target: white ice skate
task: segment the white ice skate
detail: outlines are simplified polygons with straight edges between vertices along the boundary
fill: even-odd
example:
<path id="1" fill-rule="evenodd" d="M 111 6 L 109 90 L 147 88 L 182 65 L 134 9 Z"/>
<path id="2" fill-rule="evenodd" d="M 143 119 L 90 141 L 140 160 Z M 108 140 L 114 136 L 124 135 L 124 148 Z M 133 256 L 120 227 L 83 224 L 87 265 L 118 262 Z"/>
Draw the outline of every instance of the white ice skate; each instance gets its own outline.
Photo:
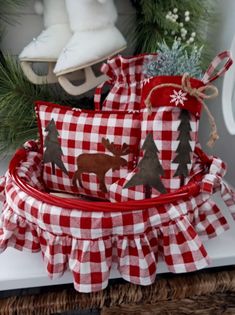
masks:
<path id="1" fill-rule="evenodd" d="M 60 54 L 62 50 L 66 45 L 72 36 L 72 33 L 69 24 L 67 12 L 65 4 L 65 0 L 44 0 L 44 13 L 43 11 L 44 25 L 45 29 L 43 30 L 37 38 L 35 38 L 24 48 L 19 57 L 22 69 L 27 77 L 32 83 L 37 84 L 54 83 L 58 81 L 53 71 L 55 65 Z M 48 66 L 48 71 L 47 75 L 42 76 L 37 74 L 33 69 L 33 63 L 46 63 Z"/>
<path id="2" fill-rule="evenodd" d="M 94 65 L 99 63 L 120 52 L 126 48 L 126 42 L 123 36 L 115 26 L 115 23 L 117 19 L 117 11 L 112 0 L 66 0 L 66 5 L 70 23 L 70 27 L 73 32 L 73 36 L 62 51 L 59 57 L 54 70 L 60 84 L 70 95 L 79 95 L 95 87 L 101 83 L 107 78 L 103 75 L 96 76 L 92 68 Z M 76 72 L 81 72 L 81 70 L 84 72 L 85 82 L 80 85 L 76 86 L 69 79 L 67 75 Z"/>

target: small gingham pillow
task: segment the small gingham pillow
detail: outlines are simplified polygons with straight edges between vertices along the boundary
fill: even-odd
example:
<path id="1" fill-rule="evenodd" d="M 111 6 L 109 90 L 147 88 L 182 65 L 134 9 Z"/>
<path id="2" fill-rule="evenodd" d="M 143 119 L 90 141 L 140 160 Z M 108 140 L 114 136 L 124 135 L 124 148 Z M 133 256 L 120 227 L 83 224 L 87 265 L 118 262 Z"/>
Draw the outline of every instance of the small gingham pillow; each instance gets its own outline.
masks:
<path id="1" fill-rule="evenodd" d="M 137 167 L 124 177 L 110 187 L 109 197 L 111 201 L 124 201 L 132 199 L 138 200 L 157 196 L 164 193 L 169 193 L 175 191 L 187 183 L 191 171 L 195 146 L 198 140 L 198 129 L 201 107 L 201 102 L 181 89 L 181 83 L 182 77 L 178 76 L 158 76 L 150 79 L 143 85 L 141 107 L 142 112 L 141 117 L 140 153 Z M 190 79 L 192 86 L 196 88 L 204 85 L 201 81 L 194 79 Z M 147 109 L 145 102 L 150 97 L 151 110 Z"/>
<path id="2" fill-rule="evenodd" d="M 161 163 L 158 167 L 160 179 L 167 192 L 173 192 L 185 184 L 192 168 L 192 163 L 193 155 L 198 138 L 198 134 L 199 120 L 202 106 L 200 100 L 184 91 L 182 87 L 182 76 L 159 76 L 151 79 L 143 85 L 143 89 L 141 105 L 143 109 L 141 123 L 141 140 L 140 147 L 143 147 L 145 141 L 149 134 L 152 134 L 153 139 L 155 146 L 152 150 L 156 150 L 156 159 Z M 198 88 L 203 86 L 203 82 L 193 78 L 189 78 L 192 88 Z M 147 108 L 146 99 L 150 99 L 150 103 L 152 106 L 150 113 Z M 142 150 L 140 159 L 149 152 L 147 150 Z M 159 184 L 160 192 L 164 190 Z"/>
<path id="3" fill-rule="evenodd" d="M 84 111 L 50 103 L 40 101 L 36 103 L 36 109 L 40 134 L 44 165 L 43 172 L 43 177 L 45 184 L 50 190 L 81 194 L 94 197 L 103 198 L 107 198 L 107 193 L 109 186 L 120 178 L 124 177 L 135 167 L 139 149 L 140 127 L 139 113 L 117 112 L 106 112 Z"/>

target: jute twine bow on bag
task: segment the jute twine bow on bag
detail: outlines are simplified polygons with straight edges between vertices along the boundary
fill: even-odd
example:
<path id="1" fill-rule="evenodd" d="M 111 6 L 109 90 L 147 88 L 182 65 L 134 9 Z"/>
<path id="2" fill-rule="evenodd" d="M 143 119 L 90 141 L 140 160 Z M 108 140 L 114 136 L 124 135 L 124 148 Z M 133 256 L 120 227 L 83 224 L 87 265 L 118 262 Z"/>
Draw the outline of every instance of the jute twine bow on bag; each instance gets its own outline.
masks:
<path id="1" fill-rule="evenodd" d="M 217 131 L 217 127 L 215 121 L 215 120 L 209 109 L 203 100 L 206 99 L 212 99 L 218 96 L 218 90 L 214 85 L 208 84 L 198 88 L 193 88 L 191 85 L 190 78 L 189 76 L 186 72 L 182 77 L 181 86 L 180 84 L 172 83 L 166 83 L 158 85 L 152 88 L 147 97 L 145 101 L 145 104 L 148 110 L 148 113 L 151 114 L 152 110 L 152 105 L 150 100 L 151 98 L 152 93 L 157 90 L 166 87 L 170 87 L 179 88 L 190 95 L 191 96 L 195 97 L 203 106 L 208 116 L 208 119 L 211 127 L 211 131 L 209 140 L 207 144 L 211 148 L 219 137 Z"/>

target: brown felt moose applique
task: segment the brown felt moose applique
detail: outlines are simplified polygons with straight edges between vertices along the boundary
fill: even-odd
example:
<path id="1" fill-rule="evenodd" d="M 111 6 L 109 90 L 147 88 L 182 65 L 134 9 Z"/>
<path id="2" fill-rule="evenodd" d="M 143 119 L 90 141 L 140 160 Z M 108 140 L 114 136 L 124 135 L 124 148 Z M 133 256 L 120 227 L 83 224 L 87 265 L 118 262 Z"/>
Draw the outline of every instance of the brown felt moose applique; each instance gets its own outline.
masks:
<path id="1" fill-rule="evenodd" d="M 96 174 L 99 180 L 99 188 L 102 192 L 107 193 L 107 188 L 105 182 L 105 174 L 111 169 L 113 171 L 118 170 L 122 167 L 127 166 L 127 161 L 121 157 L 130 153 L 130 147 L 125 143 L 119 148 L 112 142 L 110 143 L 109 139 L 102 138 L 102 144 L 107 150 L 113 154 L 114 156 L 103 153 L 86 153 L 82 154 L 77 157 L 77 165 L 78 169 L 73 176 L 73 185 L 77 187 L 77 179 L 80 186 L 84 189 L 81 177 L 82 173 L 92 173 Z"/>

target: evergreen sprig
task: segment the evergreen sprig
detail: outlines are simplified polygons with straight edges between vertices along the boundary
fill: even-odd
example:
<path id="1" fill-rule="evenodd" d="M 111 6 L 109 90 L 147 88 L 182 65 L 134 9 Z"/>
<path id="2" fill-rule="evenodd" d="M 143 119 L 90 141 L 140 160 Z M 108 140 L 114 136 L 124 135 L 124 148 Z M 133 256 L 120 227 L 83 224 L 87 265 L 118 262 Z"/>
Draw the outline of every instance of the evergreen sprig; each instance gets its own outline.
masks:
<path id="1" fill-rule="evenodd" d="M 27 80 L 24 75 L 19 64 L 14 57 L 6 56 L 4 62 L 0 64 L 0 123 L 0 153 L 5 153 L 15 149 L 21 145 L 27 140 L 32 139 L 37 137 L 37 128 L 36 119 L 34 111 L 34 100 L 55 100 L 55 96 L 47 86 L 38 86 L 34 85 Z"/>
<path id="2" fill-rule="evenodd" d="M 4 22 L 8 24 L 12 24 L 16 22 L 17 10 L 24 6 L 27 1 L 28 0 L 0 0 L 0 23 Z M 1 29 L 3 28 L 1 24 Z M 11 16 L 11 18 L 8 17 Z M 13 13 L 14 12 L 16 13 Z"/>
<path id="3" fill-rule="evenodd" d="M 145 73 L 147 77 L 162 75 L 184 75 L 182 74 L 187 73 L 192 77 L 200 79 L 202 76 L 201 62 L 201 58 L 202 48 L 198 49 L 195 45 L 191 47 L 191 51 L 189 53 L 187 50 L 187 45 L 184 45 L 178 41 L 174 41 L 171 48 L 164 42 L 159 44 L 159 47 L 157 51 L 157 56 L 149 63 L 145 65 Z"/>
<path id="4" fill-rule="evenodd" d="M 23 73 L 19 63 L 16 58 L 8 55 L 3 57 L 2 62 L 0 62 L 0 134 L 0 154 L 12 152 L 26 141 L 30 139 L 34 139 L 38 138 L 38 131 L 35 112 L 34 109 L 34 102 L 37 100 L 47 101 L 78 108 L 89 109 L 94 108 L 93 98 L 84 97 L 79 99 L 71 96 L 65 93 L 58 84 L 52 85 L 35 85 L 28 81 L 28 80 Z"/>
<path id="5" fill-rule="evenodd" d="M 162 0 L 150 0 L 146 1 L 142 0 L 137 1 L 133 0 L 132 1 L 137 10 L 136 27 L 136 33 L 135 37 L 136 45 L 136 53 L 156 52 L 158 48 L 158 44 L 164 41 L 171 47 L 179 30 L 179 25 L 167 18 L 167 15 L 175 9 L 177 9 L 178 20 L 183 21 L 185 18 L 185 13 L 187 10 L 190 14 L 190 21 L 184 22 L 184 26 L 187 30 L 187 36 L 195 32 L 194 44 L 199 47 L 204 46 L 203 59 L 204 59 L 203 66 L 208 64 L 208 56 L 210 53 L 210 47 L 208 47 L 208 41 L 206 35 L 206 30 L 213 25 L 215 8 L 214 9 L 215 3 L 211 0 L 168 0 L 170 1 Z"/>

